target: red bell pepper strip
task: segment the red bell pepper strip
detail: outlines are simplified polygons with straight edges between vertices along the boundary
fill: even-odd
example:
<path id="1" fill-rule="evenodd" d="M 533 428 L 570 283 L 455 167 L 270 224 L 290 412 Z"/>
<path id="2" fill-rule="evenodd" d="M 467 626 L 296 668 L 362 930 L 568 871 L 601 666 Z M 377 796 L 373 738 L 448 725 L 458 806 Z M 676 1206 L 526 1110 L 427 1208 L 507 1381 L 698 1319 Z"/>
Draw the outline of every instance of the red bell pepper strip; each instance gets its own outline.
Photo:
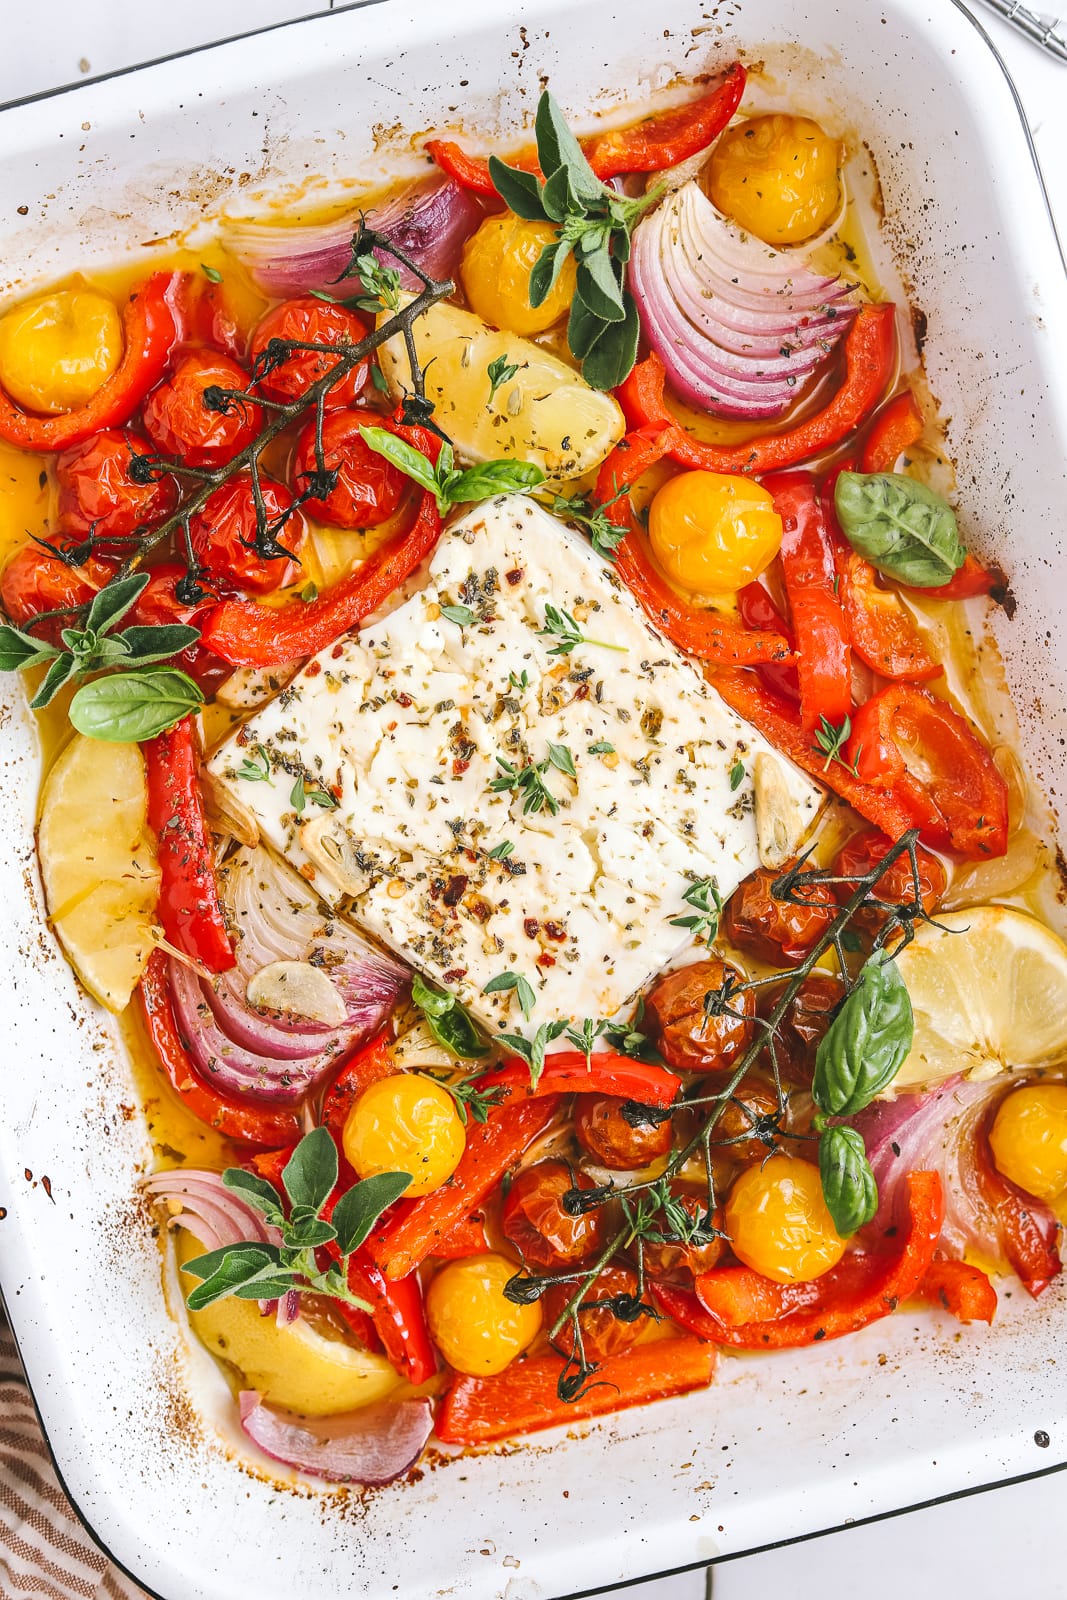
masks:
<path id="1" fill-rule="evenodd" d="M 802 727 L 809 732 L 818 728 L 823 719 L 837 727 L 852 707 L 851 660 L 844 613 L 836 588 L 836 572 L 832 539 L 814 481 L 808 473 L 790 472 L 771 476 L 765 483 L 784 526 L 780 557 L 795 637 Z"/>
<path id="2" fill-rule="evenodd" d="M 841 444 L 867 417 L 893 378 L 897 362 L 895 307 L 890 303 L 862 306 L 844 341 L 845 371 L 842 383 L 826 406 L 785 432 L 759 436 L 740 446 L 722 446 L 697 440 L 678 424 L 663 400 L 665 372 L 660 358 L 652 354 L 636 367 L 615 392 L 631 429 L 671 428 L 663 453 L 683 465 L 715 472 L 759 474 L 790 468 Z"/>
<path id="3" fill-rule="evenodd" d="M 587 1059 L 582 1051 L 561 1051 L 548 1055 L 536 1087 L 531 1087 L 529 1065 L 519 1057 L 511 1057 L 479 1078 L 476 1087 L 480 1090 L 502 1089 L 509 1099 L 579 1092 L 602 1094 L 664 1109 L 674 1102 L 681 1087 L 681 1080 L 665 1068 L 652 1063 L 645 1063 L 615 1052 L 597 1052 Z"/>
<path id="4" fill-rule="evenodd" d="M 331 1134 L 340 1150 L 345 1124 L 353 1105 L 366 1088 L 375 1082 L 395 1074 L 398 1070 L 390 1050 L 391 1032 L 386 1027 L 364 1045 L 345 1063 L 325 1094 L 322 1107 L 321 1121 Z"/>
<path id="5" fill-rule="evenodd" d="M 944 669 L 930 654 L 910 615 L 895 591 L 879 585 L 875 568 L 841 539 L 835 540 L 835 560 L 839 593 L 846 618 L 852 648 L 862 661 L 882 676 L 893 680 L 924 681 L 942 675 Z"/>
<path id="6" fill-rule="evenodd" d="M 247 1164 L 253 1168 L 257 1174 L 265 1179 L 281 1192 L 283 1188 L 282 1173 L 296 1147 L 294 1143 L 277 1150 L 255 1153 Z"/>
<path id="7" fill-rule="evenodd" d="M 728 124 L 741 101 L 746 83 L 745 68 L 737 61 L 729 67 L 720 83 L 704 96 L 673 109 L 651 115 L 630 127 L 593 136 L 580 142 L 593 172 L 602 180 L 626 173 L 659 171 L 676 165 L 709 146 Z M 468 155 L 453 141 L 436 139 L 427 142 L 426 149 L 438 166 L 464 188 L 488 197 L 498 198 L 486 160 Z M 535 153 L 528 150 L 506 158 L 508 165 L 542 176 Z"/>
<path id="8" fill-rule="evenodd" d="M 764 1313 L 751 1321 L 735 1322 L 740 1285 L 747 1273 L 754 1281 L 760 1277 L 746 1268 L 715 1269 L 696 1278 L 696 1295 L 669 1285 L 652 1285 L 655 1302 L 678 1324 L 713 1342 L 741 1349 L 794 1348 L 844 1336 L 893 1312 L 901 1301 L 915 1294 L 930 1268 L 945 1216 L 941 1177 L 935 1172 L 912 1172 L 907 1177 L 908 1227 L 904 1244 L 898 1252 L 881 1251 L 849 1256 L 811 1284 L 750 1283 L 746 1288 L 755 1309 Z M 719 1314 L 719 1281 L 725 1273 L 723 1313 Z"/>
<path id="9" fill-rule="evenodd" d="M 595 1379 L 577 1401 L 563 1402 L 556 1393 L 562 1358 L 550 1355 L 516 1360 L 497 1377 L 457 1376 L 444 1399 L 436 1420 L 436 1435 L 444 1442 L 460 1445 L 483 1444 L 515 1435 L 573 1423 L 708 1386 L 715 1367 L 715 1349 L 699 1340 L 685 1337 L 652 1341 L 610 1358 L 597 1366 Z"/>
<path id="10" fill-rule="evenodd" d="M 746 85 L 747 74 L 740 62 L 734 62 L 728 67 L 722 80 L 706 94 L 674 109 L 656 113 L 627 128 L 609 131 L 582 142 L 582 148 L 594 172 L 601 180 L 627 173 L 662 171 L 692 157 L 708 147 L 726 127 L 740 104 Z"/>
<path id="11" fill-rule="evenodd" d="M 708 680 L 738 716 L 755 726 L 783 754 L 847 801 L 857 812 L 894 840 L 909 828 L 931 820 L 933 812 L 925 795 L 873 786 L 859 778 L 839 762 L 828 761 L 824 754 L 815 748 L 809 734 L 802 728 L 796 708 L 770 691 L 753 672 L 718 670 Z"/>
<path id="12" fill-rule="evenodd" d="M 607 518 L 628 533 L 615 551 L 615 567 L 656 626 L 681 649 L 704 660 L 735 664 L 776 661 L 789 657 L 789 642 L 777 634 L 743 629 L 720 612 L 688 606 L 655 568 L 629 501 L 626 490 L 667 452 L 671 432 L 660 427 L 628 435 L 602 464 L 596 484 L 595 497 L 603 504 Z"/>
<path id="13" fill-rule="evenodd" d="M 236 960 L 219 901 L 212 850 L 207 832 L 199 783 L 199 754 L 193 717 L 185 717 L 170 729 L 143 744 L 148 792 L 148 821 L 155 834 L 161 879 L 158 913 L 165 935 L 172 945 L 215 974 L 231 970 Z"/>
<path id="14" fill-rule="evenodd" d="M 915 684 L 895 683 L 878 692 L 856 712 L 844 759 L 855 766 L 860 778 L 872 786 L 925 798 L 932 813 L 924 827 L 926 842 L 971 860 L 1000 856 L 1006 852 L 1008 835 L 1008 787 L 986 747 L 965 717 Z"/>
<path id="15" fill-rule="evenodd" d="M 302 1130 L 297 1116 L 293 1111 L 243 1103 L 222 1094 L 200 1077 L 189 1058 L 175 1020 L 167 980 L 167 959 L 158 949 L 151 955 L 141 980 L 140 995 L 148 1035 L 165 1075 L 188 1111 L 200 1121 L 232 1140 L 258 1146 L 270 1151 L 281 1145 L 292 1146 L 299 1140 Z"/>
<path id="16" fill-rule="evenodd" d="M 988 594 L 996 595 L 998 590 L 1007 591 L 1007 579 L 1002 570 L 996 567 L 986 568 L 972 554 L 968 553 L 963 564 L 946 584 L 915 590 L 918 596 L 927 598 L 957 600 L 977 597 Z"/>
<path id="17" fill-rule="evenodd" d="M 924 430 L 924 419 L 911 390 L 906 389 L 885 404 L 875 417 L 862 450 L 860 471 L 866 474 L 892 472 L 901 454 L 920 438 Z"/>
<path id="18" fill-rule="evenodd" d="M 1059 1223 L 1050 1208 L 1035 1197 L 1024 1193 L 1001 1174 L 994 1165 L 987 1137 L 984 1132 L 977 1140 L 976 1167 L 980 1193 L 993 1214 L 1001 1249 L 1028 1293 L 1036 1299 L 1063 1270 L 1057 1246 Z"/>
<path id="19" fill-rule="evenodd" d="M 81 443 L 102 429 L 124 425 L 151 389 L 160 381 L 180 330 L 176 299 L 183 278 L 181 273 L 161 272 L 154 274 L 131 295 L 123 311 L 124 352 L 116 370 L 83 405 L 63 414 L 48 416 L 25 412 L 0 388 L 0 439 L 29 451 L 60 451 Z"/>
<path id="20" fill-rule="evenodd" d="M 373 1234 L 368 1242 L 371 1255 L 389 1280 L 407 1276 L 435 1252 L 437 1243 L 447 1238 L 454 1226 L 480 1205 L 504 1174 L 517 1163 L 527 1147 L 549 1126 L 560 1104 L 559 1096 L 549 1096 L 490 1111 L 487 1122 L 468 1125 L 465 1151 L 455 1172 L 439 1189 L 418 1199 Z"/>
<path id="21" fill-rule="evenodd" d="M 350 1290 L 371 1305 L 373 1324 L 388 1359 L 409 1382 L 417 1386 L 427 1381 L 437 1371 L 437 1361 L 427 1326 L 421 1286 L 416 1273 L 395 1280 L 385 1277 L 364 1245 L 350 1257 L 348 1280 Z M 358 1312 L 356 1308 L 345 1308 L 339 1304 L 342 1314 L 348 1309 Z"/>
<path id="22" fill-rule="evenodd" d="M 785 638 L 792 649 L 793 643 L 791 627 L 782 614 L 761 582 L 756 580 L 737 592 L 739 615 L 746 628 L 775 633 Z M 800 695 L 799 679 L 796 667 L 786 661 L 759 665 L 755 669 L 763 683 L 773 692 L 795 704 L 799 703 Z"/>
<path id="23" fill-rule="evenodd" d="M 978 1321 L 992 1323 L 997 1305 L 997 1293 L 987 1275 L 965 1261 L 934 1258 L 919 1287 L 920 1295 L 934 1305 L 942 1307 L 963 1323 Z"/>
<path id="24" fill-rule="evenodd" d="M 434 1254 L 439 1259 L 460 1259 L 484 1253 L 488 1249 L 484 1217 L 479 1213 L 462 1220 L 443 1238 L 436 1242 Z"/>

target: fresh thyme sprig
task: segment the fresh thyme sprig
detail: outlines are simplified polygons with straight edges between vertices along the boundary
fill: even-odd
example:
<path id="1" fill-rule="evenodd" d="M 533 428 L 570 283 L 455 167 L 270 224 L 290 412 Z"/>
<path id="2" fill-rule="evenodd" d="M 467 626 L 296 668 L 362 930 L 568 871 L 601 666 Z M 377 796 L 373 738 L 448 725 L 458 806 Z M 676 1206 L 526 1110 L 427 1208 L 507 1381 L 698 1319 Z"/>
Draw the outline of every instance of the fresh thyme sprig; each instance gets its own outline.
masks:
<path id="1" fill-rule="evenodd" d="M 498 776 L 489 781 L 489 789 L 493 792 L 515 791 L 523 796 L 523 813 L 527 815 L 545 811 L 554 816 L 559 812 L 559 802 L 545 783 L 545 775 L 550 766 L 572 778 L 578 777 L 572 753 L 566 745 L 550 744 L 548 755 L 539 762 L 529 761 L 519 768 L 498 755 L 495 762 L 500 769 Z"/>
<path id="2" fill-rule="evenodd" d="M 626 654 L 628 647 L 609 643 L 584 635 L 572 614 L 552 604 L 545 604 L 545 626 L 537 630 L 539 635 L 556 638 L 557 642 L 546 653 L 551 657 L 568 657 L 581 642 Z"/>
<path id="3" fill-rule="evenodd" d="M 703 939 L 709 946 L 716 938 L 723 909 L 723 902 L 715 878 L 709 877 L 694 882 L 683 894 L 683 900 L 695 909 L 693 914 L 670 919 L 670 925 L 690 931 L 697 940 Z"/>
<path id="4" fill-rule="evenodd" d="M 606 513 L 609 508 L 630 491 L 625 485 L 607 501 L 597 504 L 584 495 L 566 496 L 555 494 L 549 503 L 549 509 L 555 515 L 584 529 L 595 552 L 607 561 L 613 561 L 618 547 L 626 536 L 625 528 L 613 523 Z"/>
<path id="5" fill-rule="evenodd" d="M 850 717 L 846 715 L 839 725 L 834 725 L 824 716 L 820 717 L 819 727 L 815 731 L 815 750 L 825 756 L 823 770 L 828 771 L 831 765 L 836 762 L 854 776 L 858 776 L 858 755 L 850 764 L 841 753 L 851 737 L 852 727 Z"/>

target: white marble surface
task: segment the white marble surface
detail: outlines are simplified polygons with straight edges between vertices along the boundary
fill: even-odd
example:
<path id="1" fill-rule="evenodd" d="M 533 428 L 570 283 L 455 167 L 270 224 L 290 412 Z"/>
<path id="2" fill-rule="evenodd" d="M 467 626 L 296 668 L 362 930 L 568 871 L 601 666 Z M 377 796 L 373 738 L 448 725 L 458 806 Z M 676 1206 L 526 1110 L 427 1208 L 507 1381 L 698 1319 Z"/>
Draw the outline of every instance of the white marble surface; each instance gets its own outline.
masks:
<path id="1" fill-rule="evenodd" d="M 685 1573 L 614 1592 L 631 1600 L 758 1600 L 818 1600 L 844 1592 L 860 1600 L 1005 1600 L 1067 1600 L 1067 1568 L 1063 1556 L 1063 1515 L 1067 1500 L 1067 1473 L 1055 1475 L 728 1563 L 708 1573 Z M 92 0 L 43 0 L 33 7 L 6 1 L 0 66 L 0 102 L 44 91 L 184 49 L 331 8 L 293 0 Z M 1046 56 L 976 2 L 973 11 L 998 47 L 1014 79 L 1031 128 L 1062 239 L 1067 250 L 1067 65 Z"/>

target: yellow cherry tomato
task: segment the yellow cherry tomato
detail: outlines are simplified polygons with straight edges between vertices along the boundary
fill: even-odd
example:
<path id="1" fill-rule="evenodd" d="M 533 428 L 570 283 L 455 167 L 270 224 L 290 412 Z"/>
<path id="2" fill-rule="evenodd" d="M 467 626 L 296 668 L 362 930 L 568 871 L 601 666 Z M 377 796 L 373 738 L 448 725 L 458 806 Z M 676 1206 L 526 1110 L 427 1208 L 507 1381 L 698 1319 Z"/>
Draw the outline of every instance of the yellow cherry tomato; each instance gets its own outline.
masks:
<path id="1" fill-rule="evenodd" d="M 556 240 L 556 229 L 551 223 L 521 219 L 511 212 L 487 217 L 464 247 L 460 269 L 461 284 L 472 311 L 493 327 L 528 336 L 546 331 L 566 313 L 573 297 L 575 282 L 575 263 L 569 256 L 554 286 L 539 307 L 532 307 L 529 296 L 530 273 L 545 247 Z"/>
<path id="2" fill-rule="evenodd" d="M 692 591 L 710 594 L 732 593 L 757 578 L 778 552 L 782 537 L 782 523 L 769 492 L 748 477 L 689 470 L 669 479 L 657 492 L 650 507 L 649 534 L 653 551 L 667 575 L 679 585 Z"/>
<path id="3" fill-rule="evenodd" d="M 0 384 L 17 403 L 33 411 L 56 415 L 84 404 L 116 370 L 123 353 L 123 334 L 120 316 L 112 299 L 89 289 L 58 290 L 13 308 L 0 319 Z"/>
<path id="4" fill-rule="evenodd" d="M 841 204 L 840 147 L 817 123 L 807 118 L 771 113 L 750 119 L 727 130 L 716 144 L 706 169 L 706 191 L 717 209 L 747 231 L 773 245 L 793 245 L 812 238 L 832 221 Z"/>
<path id="5" fill-rule="evenodd" d="M 504 1296 L 504 1287 L 518 1269 L 514 1263 L 500 1254 L 488 1253 L 450 1262 L 435 1275 L 426 1295 L 426 1309 L 431 1336 L 446 1361 L 457 1371 L 472 1376 L 497 1375 L 534 1340 L 542 1324 L 540 1305 L 515 1305 Z"/>
<path id="6" fill-rule="evenodd" d="M 777 1154 L 764 1163 L 750 1167 L 734 1182 L 725 1206 L 725 1228 L 737 1258 L 764 1276 L 780 1283 L 814 1280 L 832 1268 L 842 1258 L 847 1242 L 837 1233 L 824 1199 L 819 1170 L 809 1162 Z"/>
<path id="7" fill-rule="evenodd" d="M 384 1172 L 403 1171 L 413 1175 L 406 1196 L 418 1197 L 436 1190 L 452 1175 L 465 1150 L 465 1131 L 452 1097 L 442 1085 L 414 1073 L 398 1073 L 371 1084 L 357 1099 L 346 1120 L 342 1137 L 344 1153 L 360 1179 Z"/>
<path id="8" fill-rule="evenodd" d="M 1067 1086 L 1050 1084 L 1023 1087 L 1008 1095 L 999 1108 L 990 1133 L 990 1142 L 996 1166 L 1000 1173 L 1026 1192 L 1044 1200 L 1054 1199 L 1067 1188 Z"/>

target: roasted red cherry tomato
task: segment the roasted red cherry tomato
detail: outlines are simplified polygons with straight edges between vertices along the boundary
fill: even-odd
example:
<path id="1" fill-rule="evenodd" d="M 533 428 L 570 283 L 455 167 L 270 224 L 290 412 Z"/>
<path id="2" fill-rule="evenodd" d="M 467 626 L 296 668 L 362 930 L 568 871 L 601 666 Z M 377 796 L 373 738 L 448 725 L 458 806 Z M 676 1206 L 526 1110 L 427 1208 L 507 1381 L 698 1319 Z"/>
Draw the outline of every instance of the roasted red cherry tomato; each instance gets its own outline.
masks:
<path id="1" fill-rule="evenodd" d="M 244 391 L 249 386 L 249 374 L 235 361 L 221 353 L 199 351 L 184 355 L 171 375 L 148 395 L 143 412 L 144 429 L 161 456 L 181 458 L 188 466 L 212 468 L 228 463 L 256 437 L 262 425 L 261 408 L 246 399 L 222 402 L 224 409 L 211 409 L 205 402 L 205 392 L 211 389 Z"/>
<path id="2" fill-rule="evenodd" d="M 364 443 L 359 431 L 362 426 L 382 426 L 382 418 L 375 413 L 356 409 L 333 412 L 325 418 L 323 429 L 324 458 L 327 471 L 337 473 L 336 484 L 327 495 L 308 499 L 305 503 L 309 515 L 323 522 L 344 528 L 357 529 L 377 526 L 389 520 L 398 509 L 409 482 L 399 470 Z M 309 475 L 315 471 L 315 428 L 312 422 L 299 438 L 294 466 L 294 481 L 298 491 L 304 491 Z"/>
<path id="3" fill-rule="evenodd" d="M 550 1270 L 578 1264 L 593 1257 L 604 1244 L 605 1223 L 602 1209 L 596 1209 L 584 1215 L 572 1216 L 563 1208 L 562 1196 L 571 1189 L 588 1190 L 594 1187 L 593 1180 L 561 1160 L 550 1159 L 527 1168 L 518 1174 L 512 1182 L 503 1208 L 502 1223 L 504 1234 L 532 1266 Z"/>
<path id="4" fill-rule="evenodd" d="M 643 1243 L 643 1257 L 646 1270 L 655 1279 L 689 1281 L 716 1266 L 723 1253 L 726 1240 L 720 1236 L 723 1226 L 722 1208 L 716 1208 L 711 1217 L 711 1229 L 716 1231 L 702 1242 L 688 1242 L 673 1230 L 661 1212 L 655 1225 L 659 1235 L 646 1236 Z M 684 1181 L 677 1181 L 671 1184 L 672 1193 L 692 1222 L 708 1232 L 706 1190 Z"/>
<path id="5" fill-rule="evenodd" d="M 876 830 L 862 830 L 849 838 L 836 857 L 834 872 L 846 877 L 858 877 L 868 874 L 891 848 L 891 841 Z M 897 858 L 885 871 L 874 885 L 870 894 L 888 902 L 901 903 L 915 900 L 915 885 L 909 856 L 905 853 Z M 947 876 L 941 861 L 920 844 L 916 849 L 919 886 L 923 908 L 929 914 L 935 910 L 946 888 Z M 874 936 L 886 921 L 886 914 L 874 908 L 864 908 L 853 921 Z M 844 904 L 854 891 L 855 885 L 842 883 L 836 886 L 838 897 Z"/>
<path id="6" fill-rule="evenodd" d="M 716 1141 L 737 1141 L 724 1146 L 719 1153 L 731 1161 L 746 1165 L 766 1159 L 774 1147 L 759 1137 L 758 1129 L 776 1116 L 779 1108 L 777 1096 L 771 1085 L 757 1078 L 746 1077 L 722 1110 L 712 1135 Z"/>
<path id="7" fill-rule="evenodd" d="M 816 1049 L 846 992 L 840 979 L 824 972 L 815 971 L 802 982 L 779 1023 L 775 1037 L 777 1062 L 781 1076 L 788 1081 L 807 1088 L 811 1087 Z M 783 985 L 775 983 L 759 990 L 758 1014 L 765 1019 L 769 1018 L 782 994 Z"/>
<path id="8" fill-rule="evenodd" d="M 190 532 L 194 551 L 205 567 L 209 580 L 222 590 L 267 594 L 296 579 L 297 565 L 285 557 L 265 559 L 255 551 L 256 513 L 251 476 L 241 472 L 216 489 L 200 512 L 191 519 Z M 277 541 L 295 554 L 307 531 L 302 511 L 293 508 L 293 496 L 285 486 L 263 476 L 260 481 L 263 502 L 271 528 L 286 519 L 276 530 Z"/>
<path id="9" fill-rule="evenodd" d="M 251 362 L 261 361 L 271 339 L 338 346 L 358 344 L 366 335 L 366 325 L 354 312 L 345 307 L 307 296 L 283 302 L 267 313 L 257 326 L 252 338 L 249 356 Z M 258 388 L 269 397 L 285 402 L 297 398 L 336 366 L 336 358 L 324 352 L 298 351 L 266 373 L 259 381 Z M 324 404 L 329 408 L 352 405 L 367 381 L 368 362 L 364 359 L 327 390 Z"/>
<path id="10" fill-rule="evenodd" d="M 73 609 L 91 600 L 95 590 L 81 570 L 70 566 L 57 554 L 53 555 L 35 541 L 20 548 L 4 569 L 0 582 L 0 593 L 5 613 L 15 625 L 22 626 L 39 614 L 61 608 Z M 67 619 L 58 616 L 35 630 L 35 636 L 57 644 L 61 630 L 67 625 Z"/>
<path id="11" fill-rule="evenodd" d="M 805 904 L 796 904 L 774 898 L 770 888 L 786 869 L 777 870 L 758 868 L 742 881 L 728 903 L 723 920 L 723 930 L 727 938 L 743 952 L 774 965 L 800 963 L 831 924 L 837 908 L 832 890 L 824 885 L 810 885 L 805 891 Z"/>
<path id="12" fill-rule="evenodd" d="M 601 1165 L 616 1170 L 632 1170 L 646 1166 L 670 1150 L 672 1139 L 671 1119 L 641 1122 L 634 1126 L 622 1114 L 622 1107 L 629 1102 L 612 1096 L 588 1094 L 577 1096 L 575 1106 L 575 1132 L 579 1142 Z"/>
<path id="13" fill-rule="evenodd" d="M 578 1314 L 585 1358 L 590 1362 L 600 1362 L 631 1348 L 646 1324 L 645 1314 L 627 1315 L 639 1304 L 637 1274 L 625 1265 L 612 1264 L 601 1272 L 581 1304 Z M 550 1330 L 579 1286 L 570 1282 L 549 1287 L 542 1298 L 541 1303 L 545 1328 Z M 570 1356 L 575 1348 L 573 1319 L 568 1317 L 552 1340 L 554 1347 L 563 1355 Z"/>
<path id="14" fill-rule="evenodd" d="M 213 610 L 217 600 L 213 594 L 205 590 L 199 599 L 189 603 L 179 598 L 178 587 L 187 576 L 184 565 L 176 561 L 166 561 L 148 569 L 149 581 L 127 619 L 141 625 L 167 625 L 177 623 L 199 627 L 207 613 Z M 195 679 L 206 693 L 210 693 L 232 671 L 231 667 L 200 643 L 194 643 L 174 659 L 177 665 Z M 197 587 L 204 588 L 204 579 L 200 579 Z"/>
<path id="15" fill-rule="evenodd" d="M 751 1041 L 755 1003 L 752 990 L 742 991 L 729 1001 L 729 1010 L 743 1015 L 712 1015 L 705 1007 L 707 996 L 723 987 L 727 979 L 740 983 L 745 975 L 732 965 L 713 957 L 682 968 L 660 979 L 646 999 L 645 1024 L 668 1065 L 676 1070 L 705 1073 L 726 1071 Z"/>
<path id="16" fill-rule="evenodd" d="M 131 459 L 151 453 L 148 440 L 129 430 L 107 429 L 62 454 L 57 460 L 58 510 L 60 528 L 75 538 L 83 538 L 92 531 L 97 539 L 126 535 L 164 519 L 177 504 L 177 485 L 172 477 L 164 476 L 146 483 L 135 482 L 129 471 Z"/>

